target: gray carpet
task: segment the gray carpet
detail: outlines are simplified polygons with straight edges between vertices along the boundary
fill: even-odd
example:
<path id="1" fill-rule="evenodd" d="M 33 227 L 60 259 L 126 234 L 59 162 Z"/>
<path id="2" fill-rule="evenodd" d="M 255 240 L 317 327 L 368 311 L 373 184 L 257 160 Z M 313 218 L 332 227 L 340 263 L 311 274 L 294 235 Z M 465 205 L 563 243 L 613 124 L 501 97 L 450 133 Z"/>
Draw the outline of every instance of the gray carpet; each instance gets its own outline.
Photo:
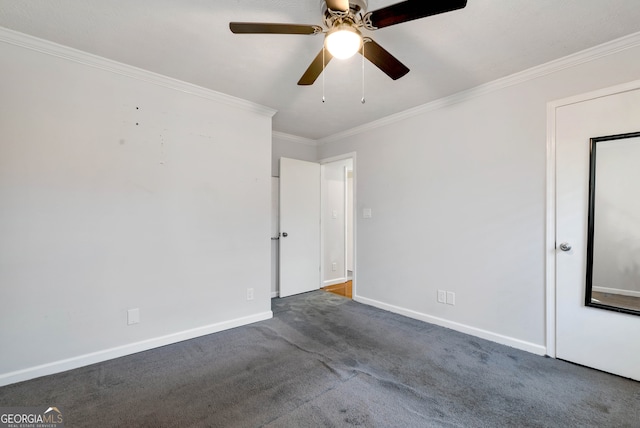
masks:
<path id="1" fill-rule="evenodd" d="M 640 383 L 557 360 L 541 357 L 370 307 L 321 291 L 273 301 L 274 319 L 75 370 L 0 388 L 0 406 L 57 406 L 63 410 L 67 427 L 388 427 L 640 427 Z"/>

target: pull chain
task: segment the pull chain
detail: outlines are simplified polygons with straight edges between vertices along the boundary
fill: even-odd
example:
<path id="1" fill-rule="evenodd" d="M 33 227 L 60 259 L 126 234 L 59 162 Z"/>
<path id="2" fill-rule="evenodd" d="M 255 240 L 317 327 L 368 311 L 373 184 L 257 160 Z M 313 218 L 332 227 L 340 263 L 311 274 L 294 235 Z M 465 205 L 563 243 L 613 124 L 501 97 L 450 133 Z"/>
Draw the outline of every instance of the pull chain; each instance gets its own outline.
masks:
<path id="1" fill-rule="evenodd" d="M 365 55 L 365 51 L 364 51 L 366 43 L 363 40 L 362 49 L 362 94 L 361 103 L 365 105 Z"/>
<path id="2" fill-rule="evenodd" d="M 323 45 L 322 54 L 322 102 L 325 103 L 325 48 Z"/>

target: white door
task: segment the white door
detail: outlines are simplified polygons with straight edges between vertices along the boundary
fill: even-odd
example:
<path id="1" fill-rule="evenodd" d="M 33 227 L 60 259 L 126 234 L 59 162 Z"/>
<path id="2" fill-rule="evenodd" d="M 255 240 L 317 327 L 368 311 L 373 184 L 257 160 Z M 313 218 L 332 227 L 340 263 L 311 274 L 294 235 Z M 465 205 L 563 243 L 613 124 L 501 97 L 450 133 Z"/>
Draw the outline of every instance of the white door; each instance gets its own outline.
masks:
<path id="1" fill-rule="evenodd" d="M 558 106 L 555 111 L 556 175 L 556 274 L 556 357 L 615 374 L 640 380 L 640 316 L 585 306 L 585 297 L 589 183 L 590 138 L 640 131 L 640 88 L 584 99 Z M 572 248 L 559 249 L 561 243 L 565 243 Z M 628 195 L 637 199 L 640 195 Z"/>
<path id="2" fill-rule="evenodd" d="M 316 163 L 284 158 L 280 158 L 280 233 L 279 246 L 280 250 L 279 295 L 283 297 L 319 289 L 320 283 L 320 164 Z"/>

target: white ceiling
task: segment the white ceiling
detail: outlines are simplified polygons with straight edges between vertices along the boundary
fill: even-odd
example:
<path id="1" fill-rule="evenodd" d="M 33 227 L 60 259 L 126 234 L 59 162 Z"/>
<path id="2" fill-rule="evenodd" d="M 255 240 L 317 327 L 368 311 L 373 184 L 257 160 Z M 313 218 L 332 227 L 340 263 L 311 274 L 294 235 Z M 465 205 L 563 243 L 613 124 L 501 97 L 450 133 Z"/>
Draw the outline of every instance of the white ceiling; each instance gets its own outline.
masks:
<path id="1" fill-rule="evenodd" d="M 640 31 L 640 0 L 469 0 L 465 9 L 381 29 L 367 34 L 411 69 L 409 74 L 395 82 L 369 63 L 365 64 L 365 104 L 361 104 L 362 80 L 362 57 L 357 55 L 347 61 L 332 60 L 325 73 L 325 103 L 322 103 L 322 76 L 310 87 L 297 86 L 298 80 L 322 47 L 322 36 L 280 35 L 233 35 L 228 28 L 229 21 L 245 21 L 320 24 L 320 0 L 0 0 L 0 26 L 4 27 L 261 104 L 277 110 L 273 130 L 315 140 L 349 129 L 626 35 Z M 400 0 L 369 0 L 369 11 L 396 3 Z"/>

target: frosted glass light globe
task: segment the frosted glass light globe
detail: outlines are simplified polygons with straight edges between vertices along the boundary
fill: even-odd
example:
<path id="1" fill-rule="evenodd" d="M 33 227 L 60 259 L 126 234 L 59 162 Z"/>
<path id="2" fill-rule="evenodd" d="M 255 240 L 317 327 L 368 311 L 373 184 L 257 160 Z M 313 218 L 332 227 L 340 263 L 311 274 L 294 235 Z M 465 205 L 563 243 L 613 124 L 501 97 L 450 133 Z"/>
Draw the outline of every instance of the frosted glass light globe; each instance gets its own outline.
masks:
<path id="1" fill-rule="evenodd" d="M 331 30 L 325 38 L 325 46 L 332 56 L 339 59 L 347 59 L 354 55 L 360 48 L 362 44 L 362 38 L 360 32 L 356 29 L 348 25 L 340 25 Z"/>

